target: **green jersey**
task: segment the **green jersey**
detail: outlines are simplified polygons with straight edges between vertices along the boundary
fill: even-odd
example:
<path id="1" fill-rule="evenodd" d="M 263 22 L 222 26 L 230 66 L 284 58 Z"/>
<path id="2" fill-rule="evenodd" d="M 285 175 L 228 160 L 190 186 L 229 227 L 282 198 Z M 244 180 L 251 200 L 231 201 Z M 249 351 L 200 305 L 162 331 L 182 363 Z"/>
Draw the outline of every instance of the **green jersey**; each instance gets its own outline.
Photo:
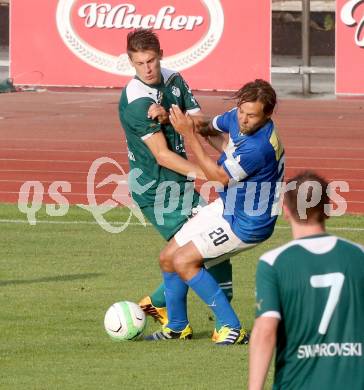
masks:
<path id="1" fill-rule="evenodd" d="M 201 110 L 191 91 L 179 73 L 161 68 L 162 78 L 160 85 L 148 85 L 144 83 L 137 77 L 131 80 L 122 92 L 119 107 L 119 114 L 122 125 L 125 131 L 128 148 L 128 155 L 130 170 L 137 169 L 133 175 L 133 181 L 129 180 L 129 185 L 134 201 L 141 207 L 154 206 L 158 186 L 166 182 L 172 182 L 177 184 L 179 188 L 179 196 L 183 197 L 187 180 L 185 176 L 159 165 L 148 147 L 144 141 L 158 131 L 162 131 L 166 139 L 169 149 L 182 157 L 187 159 L 183 139 L 174 129 L 171 125 L 161 125 L 155 120 L 148 118 L 147 113 L 150 106 L 154 103 L 161 104 L 168 112 L 172 104 L 178 105 L 183 112 L 187 111 L 192 114 Z"/>
<path id="2" fill-rule="evenodd" d="M 352 390 L 364 390 L 364 359 L 363 355 L 364 333 L 364 247 L 334 236 L 323 234 L 295 240 L 262 256 L 258 264 L 256 279 L 256 316 L 276 317 L 281 320 L 278 326 L 274 389 L 315 390 L 341 390 L 345 388 Z"/>

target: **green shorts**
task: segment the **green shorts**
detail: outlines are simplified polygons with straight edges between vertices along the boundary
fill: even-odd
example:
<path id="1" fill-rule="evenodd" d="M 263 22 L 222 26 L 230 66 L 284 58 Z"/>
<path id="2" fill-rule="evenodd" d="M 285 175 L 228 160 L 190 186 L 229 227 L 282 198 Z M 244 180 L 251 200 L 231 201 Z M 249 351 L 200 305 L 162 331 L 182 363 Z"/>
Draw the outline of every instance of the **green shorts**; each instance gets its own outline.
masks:
<path id="1" fill-rule="evenodd" d="M 193 195 L 192 208 L 185 208 L 183 204 L 183 197 L 179 198 L 177 207 L 171 207 L 172 211 L 168 211 L 169 206 L 169 201 L 165 202 L 164 207 L 150 206 L 141 207 L 141 210 L 150 223 L 155 227 L 164 238 L 164 239 L 168 241 L 176 234 L 191 215 L 192 211 L 191 209 L 198 206 L 199 204 L 203 205 L 207 203 L 201 198 L 199 193 L 195 191 Z"/>

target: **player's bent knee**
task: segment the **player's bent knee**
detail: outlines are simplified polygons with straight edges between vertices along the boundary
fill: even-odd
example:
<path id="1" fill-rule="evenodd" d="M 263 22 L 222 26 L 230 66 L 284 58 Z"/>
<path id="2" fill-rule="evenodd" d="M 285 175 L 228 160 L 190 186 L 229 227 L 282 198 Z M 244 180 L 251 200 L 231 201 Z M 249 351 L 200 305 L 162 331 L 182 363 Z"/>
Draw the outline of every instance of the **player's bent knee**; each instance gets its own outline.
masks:
<path id="1" fill-rule="evenodd" d="M 188 271 L 191 267 L 192 264 L 188 262 L 185 255 L 182 251 L 179 250 L 174 253 L 173 258 L 173 266 L 176 272 L 184 279 L 187 275 Z"/>
<path id="2" fill-rule="evenodd" d="M 186 267 L 186 266 L 183 262 L 183 258 L 177 252 L 173 257 L 173 265 L 176 272 L 180 274 L 182 272 L 183 272 Z"/>
<path id="3" fill-rule="evenodd" d="M 159 262 L 161 269 L 165 271 L 169 271 L 173 263 L 172 257 L 170 251 L 166 248 L 162 250 L 159 256 Z"/>

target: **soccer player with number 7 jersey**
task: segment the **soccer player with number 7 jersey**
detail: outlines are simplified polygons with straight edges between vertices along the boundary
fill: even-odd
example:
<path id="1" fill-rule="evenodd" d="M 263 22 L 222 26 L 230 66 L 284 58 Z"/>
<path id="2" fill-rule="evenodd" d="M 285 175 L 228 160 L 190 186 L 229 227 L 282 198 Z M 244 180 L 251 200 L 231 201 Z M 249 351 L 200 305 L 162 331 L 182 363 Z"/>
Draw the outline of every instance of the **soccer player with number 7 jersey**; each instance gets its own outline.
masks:
<path id="1" fill-rule="evenodd" d="M 268 82 L 258 79 L 243 86 L 236 94 L 237 106 L 230 111 L 216 117 L 211 122 L 196 126 L 188 114 L 184 114 L 177 106 L 172 106 L 170 120 L 173 126 L 187 141 L 196 159 L 197 163 L 209 180 L 220 183 L 219 198 L 205 207 L 179 230 L 160 255 L 160 264 L 163 274 L 169 322 L 162 330 L 154 333 L 145 339 L 152 340 L 184 339 L 192 337 L 192 331 L 187 317 L 186 296 L 188 287 L 192 288 L 197 294 L 213 311 L 218 321 L 222 326 L 215 341 L 217 345 L 228 345 L 248 342 L 248 335 L 218 284 L 205 269 L 207 267 L 255 246 L 269 238 L 273 232 L 277 216 L 273 211 L 273 206 L 277 198 L 277 184 L 283 179 L 284 165 L 284 151 L 271 117 L 276 103 L 276 93 Z M 221 154 L 219 159 L 216 163 L 206 152 L 197 135 L 197 131 L 207 139 Z"/>
<path id="2" fill-rule="evenodd" d="M 263 255 L 258 264 L 256 278 L 256 318 L 251 337 L 249 352 L 249 390 L 262 390 L 274 350 L 276 348 L 274 389 L 315 390 L 360 390 L 364 389 L 364 247 L 325 232 L 326 209 L 329 204 L 328 183 L 313 172 L 306 171 L 290 180 L 287 184 L 283 207 L 285 217 L 290 223 L 294 240 Z M 315 206 L 306 208 L 310 204 Z"/>

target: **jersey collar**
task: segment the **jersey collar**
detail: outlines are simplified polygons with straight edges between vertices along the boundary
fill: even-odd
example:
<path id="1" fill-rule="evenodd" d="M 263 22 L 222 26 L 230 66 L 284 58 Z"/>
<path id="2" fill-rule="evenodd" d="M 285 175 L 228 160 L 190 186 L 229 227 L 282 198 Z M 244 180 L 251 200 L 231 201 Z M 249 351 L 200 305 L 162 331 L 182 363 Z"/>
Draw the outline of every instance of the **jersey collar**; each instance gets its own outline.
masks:
<path id="1" fill-rule="evenodd" d="M 329 234 L 325 232 L 326 233 L 321 233 L 307 236 L 299 238 L 297 239 L 300 240 L 316 238 L 327 237 L 331 235 Z"/>

